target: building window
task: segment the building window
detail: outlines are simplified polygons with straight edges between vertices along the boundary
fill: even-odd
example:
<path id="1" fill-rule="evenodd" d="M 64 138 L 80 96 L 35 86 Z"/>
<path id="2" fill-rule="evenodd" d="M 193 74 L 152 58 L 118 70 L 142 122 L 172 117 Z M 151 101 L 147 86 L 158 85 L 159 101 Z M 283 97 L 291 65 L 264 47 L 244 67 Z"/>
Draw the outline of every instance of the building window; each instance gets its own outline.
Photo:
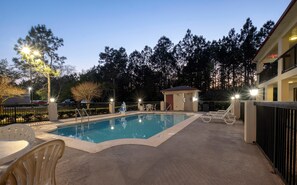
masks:
<path id="1" fill-rule="evenodd" d="M 293 88 L 293 101 L 297 101 L 297 88 Z"/>
<path id="2" fill-rule="evenodd" d="M 263 91 L 262 98 L 264 101 L 265 99 L 265 88 L 263 88 L 262 93 Z"/>

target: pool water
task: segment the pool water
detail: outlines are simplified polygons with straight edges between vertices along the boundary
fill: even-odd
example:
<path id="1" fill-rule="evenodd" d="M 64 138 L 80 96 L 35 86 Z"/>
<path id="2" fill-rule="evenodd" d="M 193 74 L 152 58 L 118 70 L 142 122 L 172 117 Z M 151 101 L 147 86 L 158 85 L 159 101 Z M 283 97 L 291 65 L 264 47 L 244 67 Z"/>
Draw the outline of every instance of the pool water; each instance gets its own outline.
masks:
<path id="1" fill-rule="evenodd" d="M 99 143 L 105 141 L 119 139 L 128 138 L 132 138 L 145 139 L 155 135 L 185 120 L 191 116 L 184 114 L 138 114 L 129 116 L 113 118 L 96 122 L 87 123 L 74 125 L 65 127 L 61 127 L 50 133 L 54 134 L 83 140 L 94 143 Z"/>

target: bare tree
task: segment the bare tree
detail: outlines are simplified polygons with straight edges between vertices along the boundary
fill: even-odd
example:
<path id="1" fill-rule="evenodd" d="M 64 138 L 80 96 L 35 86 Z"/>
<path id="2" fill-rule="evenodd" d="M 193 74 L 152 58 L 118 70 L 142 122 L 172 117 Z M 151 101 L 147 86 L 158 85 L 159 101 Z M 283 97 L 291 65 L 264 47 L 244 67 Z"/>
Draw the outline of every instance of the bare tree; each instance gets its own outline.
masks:
<path id="1" fill-rule="evenodd" d="M 95 97 L 100 97 L 102 93 L 102 90 L 100 85 L 96 83 L 90 82 L 86 82 L 79 84 L 76 86 L 71 88 L 71 91 L 75 100 L 77 101 L 86 100 L 87 109 L 89 109 L 91 100 Z"/>

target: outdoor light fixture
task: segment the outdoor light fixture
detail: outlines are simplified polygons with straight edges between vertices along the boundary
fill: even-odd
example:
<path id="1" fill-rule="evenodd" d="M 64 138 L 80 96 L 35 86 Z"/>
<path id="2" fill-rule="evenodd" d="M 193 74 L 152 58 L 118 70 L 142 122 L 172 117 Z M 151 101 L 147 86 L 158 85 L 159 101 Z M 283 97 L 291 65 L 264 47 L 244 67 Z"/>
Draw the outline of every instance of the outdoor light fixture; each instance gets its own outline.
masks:
<path id="1" fill-rule="evenodd" d="M 31 91 L 32 89 L 32 87 L 28 87 L 28 90 Z"/>
<path id="2" fill-rule="evenodd" d="M 249 91 L 251 96 L 254 97 L 258 95 L 259 90 L 257 89 L 252 89 Z"/>
<path id="3" fill-rule="evenodd" d="M 239 94 L 235 94 L 234 98 L 235 96 L 235 99 L 239 99 L 240 97 L 240 95 Z"/>
<path id="4" fill-rule="evenodd" d="M 194 100 L 192 101 L 198 101 L 198 98 L 196 97 L 191 98 Z"/>
<path id="5" fill-rule="evenodd" d="M 292 30 L 292 34 L 289 38 L 290 42 L 291 41 L 297 40 L 297 27 L 296 27 Z"/>
<path id="6" fill-rule="evenodd" d="M 50 98 L 50 102 L 52 103 L 55 102 L 55 98 Z"/>
<path id="7" fill-rule="evenodd" d="M 110 102 L 113 102 L 115 100 L 112 98 L 111 97 Z"/>
<path id="8" fill-rule="evenodd" d="M 231 100 L 234 100 L 236 98 L 233 96 L 232 95 Z"/>
<path id="9" fill-rule="evenodd" d="M 143 100 L 139 98 L 138 101 L 139 103 Z"/>

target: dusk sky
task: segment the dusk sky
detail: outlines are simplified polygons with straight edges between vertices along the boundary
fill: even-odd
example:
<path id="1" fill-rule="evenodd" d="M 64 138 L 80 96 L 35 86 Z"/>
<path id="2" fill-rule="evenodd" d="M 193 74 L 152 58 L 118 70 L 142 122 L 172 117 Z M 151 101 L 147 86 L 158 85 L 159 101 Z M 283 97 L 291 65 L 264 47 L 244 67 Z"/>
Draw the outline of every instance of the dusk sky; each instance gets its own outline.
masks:
<path id="1" fill-rule="evenodd" d="M 105 46 L 109 46 L 117 49 L 122 46 L 126 49 L 128 54 L 135 50 L 141 51 L 146 44 L 153 48 L 161 36 L 168 36 L 175 45 L 183 38 L 187 29 L 191 30 L 193 34 L 202 35 L 208 40 L 217 40 L 228 34 L 230 28 L 234 28 L 238 33 L 248 17 L 250 17 L 254 25 L 260 28 L 266 21 L 270 20 L 277 21 L 287 6 L 291 0 L 181 0 L 65 0 L 52 0 L 48 1 L 36 0 L 0 0 L 1 11 L 0 22 L 0 59 L 6 59 L 9 61 L 17 55 L 13 48 L 19 37 L 25 38 L 30 28 L 38 24 L 44 24 L 53 31 L 54 35 L 64 39 L 64 46 L 59 49 L 59 55 L 68 57 L 65 64 L 75 66 L 77 71 L 86 70 L 98 64 L 99 53 L 104 50 Z"/>

